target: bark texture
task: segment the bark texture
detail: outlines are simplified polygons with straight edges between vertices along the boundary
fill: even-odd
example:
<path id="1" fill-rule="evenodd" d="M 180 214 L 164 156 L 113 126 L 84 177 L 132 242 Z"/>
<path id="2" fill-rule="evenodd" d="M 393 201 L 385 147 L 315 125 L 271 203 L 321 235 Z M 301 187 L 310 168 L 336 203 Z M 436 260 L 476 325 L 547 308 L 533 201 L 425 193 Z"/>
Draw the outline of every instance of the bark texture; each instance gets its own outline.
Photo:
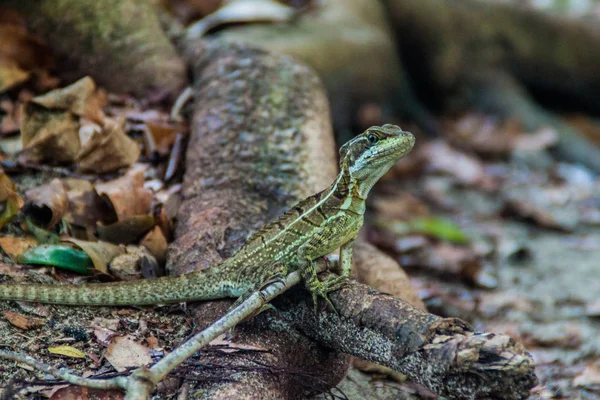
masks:
<path id="1" fill-rule="evenodd" d="M 88 0 L 46 0 L 33 2 L 6 0 L 1 5 L 16 9 L 25 17 L 29 30 L 44 39 L 59 62 L 58 72 L 66 79 L 73 81 L 87 75 L 91 75 L 98 84 L 116 92 L 130 92 L 140 97 L 150 96 L 156 99 L 167 96 L 176 97 L 185 85 L 187 80 L 185 64 L 163 32 L 153 8 L 149 2 L 137 0 L 106 0 L 102 1 Z"/>
<path id="2" fill-rule="evenodd" d="M 325 187 L 335 176 L 333 145 L 327 117 L 327 104 L 316 77 L 306 68 L 283 56 L 277 56 L 240 45 L 213 42 L 205 48 L 192 50 L 189 55 L 195 64 L 197 100 L 187 163 L 183 201 L 175 241 L 170 250 L 170 267 L 175 274 L 213 265 L 234 252 L 249 232 L 271 219 L 297 200 Z M 202 398 L 296 398 L 328 389 L 343 377 L 348 360 L 340 351 L 393 368 L 453 399 L 489 398 L 524 399 L 535 380 L 532 358 L 520 346 L 504 335 L 473 334 L 470 328 L 460 320 L 440 319 L 389 295 L 383 295 L 366 286 L 351 284 L 333 295 L 342 318 L 325 311 L 324 307 L 315 315 L 303 289 L 299 288 L 275 303 L 276 311 L 266 312 L 238 328 L 235 342 L 265 351 L 226 354 L 204 353 L 202 363 L 219 366 L 217 374 L 200 388 Z M 228 301 L 200 303 L 192 309 L 199 328 L 213 321 L 227 309 Z M 373 252 L 372 248 L 361 245 L 359 251 Z M 364 263 L 365 254 L 356 259 Z"/>
<path id="3" fill-rule="evenodd" d="M 194 66 L 196 100 L 184 180 L 183 201 L 178 217 L 175 241 L 170 248 L 169 265 L 173 273 L 177 274 L 217 264 L 237 250 L 249 233 L 280 214 L 297 201 L 329 185 L 336 176 L 336 157 L 327 101 L 318 79 L 312 71 L 288 58 L 241 46 L 213 43 L 204 48 L 195 47 L 188 55 Z M 241 325 L 236 331 L 235 342 L 266 350 L 250 354 L 206 354 L 203 361 L 229 366 L 226 373 L 219 369 L 220 379 L 203 385 L 197 395 L 203 398 L 294 398 L 326 390 L 341 380 L 347 367 L 347 356 L 321 346 L 301 334 L 260 328 L 255 322 Z M 198 328 L 206 327 L 225 312 L 229 301 L 204 302 L 192 308 Z"/>

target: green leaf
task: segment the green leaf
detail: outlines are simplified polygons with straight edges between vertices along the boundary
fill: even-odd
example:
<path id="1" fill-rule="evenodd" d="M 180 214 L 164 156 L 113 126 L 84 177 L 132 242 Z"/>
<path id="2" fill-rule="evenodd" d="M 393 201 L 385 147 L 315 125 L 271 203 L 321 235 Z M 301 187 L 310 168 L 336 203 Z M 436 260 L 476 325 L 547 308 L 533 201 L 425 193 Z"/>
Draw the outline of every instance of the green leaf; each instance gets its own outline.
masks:
<path id="1" fill-rule="evenodd" d="M 58 235 L 54 233 L 39 227 L 33 223 L 28 216 L 26 219 L 26 225 L 29 232 L 37 239 L 39 243 L 46 244 L 57 244 L 61 241 Z"/>
<path id="2" fill-rule="evenodd" d="M 36 264 L 51 265 L 83 274 L 87 273 L 89 268 L 93 266 L 92 259 L 84 252 L 67 246 L 59 245 L 41 245 L 29 249 L 17 258 L 18 263 L 31 264 Z"/>
<path id="3" fill-rule="evenodd" d="M 411 231 L 425 234 L 439 239 L 448 241 L 459 244 L 466 244 L 469 240 L 468 235 L 461 230 L 459 226 L 447 219 L 438 217 L 428 217 L 426 218 L 420 218 L 414 219 L 408 222 L 409 227 Z"/>

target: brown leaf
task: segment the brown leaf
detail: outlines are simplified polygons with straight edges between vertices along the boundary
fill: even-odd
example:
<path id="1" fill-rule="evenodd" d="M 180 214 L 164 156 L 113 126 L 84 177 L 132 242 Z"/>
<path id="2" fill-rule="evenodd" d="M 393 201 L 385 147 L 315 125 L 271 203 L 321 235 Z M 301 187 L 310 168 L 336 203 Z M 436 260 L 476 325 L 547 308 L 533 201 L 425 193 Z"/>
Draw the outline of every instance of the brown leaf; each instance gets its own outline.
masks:
<path id="1" fill-rule="evenodd" d="M 146 146 L 146 148 L 156 152 L 163 156 L 169 155 L 170 147 L 174 142 L 180 130 L 178 126 L 174 124 L 153 122 L 147 121 L 145 125 L 147 133 L 151 135 L 152 146 Z"/>
<path id="2" fill-rule="evenodd" d="M 100 124 L 104 120 L 105 116 L 101 108 L 104 104 L 101 104 L 102 98 L 95 96 L 96 90 L 94 81 L 89 77 L 85 77 L 72 84 L 63 88 L 54 90 L 41 96 L 36 97 L 31 101 L 47 109 L 68 111 L 80 117 L 85 117 Z"/>
<path id="3" fill-rule="evenodd" d="M 16 191 L 16 187 L 7 175 L 0 169 L 0 229 L 14 217 L 17 215 L 19 211 L 24 204 L 23 200 Z"/>
<path id="4" fill-rule="evenodd" d="M 2 313 L 5 318 L 13 325 L 21 329 L 26 330 L 42 327 L 46 325 L 46 321 L 40 318 L 30 317 L 12 312 L 8 311 L 3 311 Z"/>
<path id="5" fill-rule="evenodd" d="M 0 58 L 0 93 L 1 93 L 19 84 L 28 80 L 30 76 L 30 72 L 22 69 L 18 66 L 16 62 Z"/>
<path id="6" fill-rule="evenodd" d="M 101 132 L 94 132 L 91 138 L 81 149 L 77 156 L 77 165 L 79 170 L 83 172 L 105 173 L 115 171 L 121 168 L 130 166 L 137 160 L 140 154 L 140 150 L 137 144 L 125 134 L 122 124 L 118 123 L 107 118 Z"/>
<path id="7" fill-rule="evenodd" d="M 118 333 L 110 329 L 98 326 L 94 328 L 94 335 L 98 343 L 105 347 L 109 345 L 111 340 L 116 336 L 118 335 Z"/>
<path id="8" fill-rule="evenodd" d="M 113 338 L 110 343 L 106 352 L 105 357 L 118 372 L 122 372 L 131 367 L 138 367 L 148 365 L 153 361 L 149 353 L 149 349 L 128 337 L 119 336 Z"/>
<path id="9" fill-rule="evenodd" d="M 27 212 L 32 218 L 33 222 L 38 225 L 48 228 L 54 227 L 64 216 L 68 210 L 68 198 L 67 193 L 60 179 L 54 179 L 48 184 L 40 186 L 26 192 L 26 197 L 28 201 L 29 205 Z"/>
<path id="10" fill-rule="evenodd" d="M 141 215 L 137 216 L 134 216 L 110 225 L 102 226 L 98 226 L 97 231 L 97 235 L 99 239 L 120 244 L 129 244 L 138 242 L 145 234 L 153 228 L 156 223 L 154 217 L 147 215 Z"/>
<path id="11" fill-rule="evenodd" d="M 75 160 L 75 158 L 80 149 L 80 141 L 78 132 L 79 128 L 78 120 L 75 115 L 68 112 L 48 110 L 29 101 L 25 106 L 22 121 L 21 132 L 21 136 L 23 143 L 23 156 L 27 161 L 37 163 L 41 162 L 64 163 L 69 163 Z"/>
<path id="12" fill-rule="evenodd" d="M 69 201 L 69 209 L 64 218 L 69 223 L 88 228 L 95 228 L 98 221 L 110 223 L 116 221 L 116 214 L 106 206 L 97 193 L 92 183 L 86 180 L 72 178 L 63 180 L 63 184 L 66 190 Z"/>
<path id="13" fill-rule="evenodd" d="M 109 201 L 116 213 L 119 221 L 125 220 L 130 217 L 141 215 L 148 215 L 153 196 L 152 192 L 144 187 L 144 168 L 136 166 L 132 168 L 122 177 L 102 183 L 96 184 L 96 189 L 99 195 L 104 197 Z"/>
<path id="14" fill-rule="evenodd" d="M 125 397 L 121 390 L 113 389 L 95 389 L 78 386 L 70 386 L 61 388 L 53 393 L 50 397 L 50 400 L 121 400 Z"/>
<path id="15" fill-rule="evenodd" d="M 121 253 L 120 247 L 111 243 L 99 241 L 100 242 L 95 242 L 80 240 L 72 238 L 67 238 L 62 241 L 64 241 L 72 243 L 81 248 L 91 259 L 94 265 L 95 269 L 104 273 L 108 273 L 108 264 Z"/>
<path id="16" fill-rule="evenodd" d="M 514 140 L 514 149 L 522 151 L 537 151 L 546 149 L 550 147 L 558 142 L 558 136 L 557 132 L 551 129 L 547 128 L 545 129 L 541 129 L 533 133 L 527 135 L 523 135 L 518 137 Z"/>
<path id="17" fill-rule="evenodd" d="M 12 260 L 16 262 L 19 255 L 23 254 L 27 250 L 30 248 L 39 245 L 36 239 L 32 237 L 22 237 L 6 236 L 2 236 L 0 239 L 0 246 Z"/>
<path id="18" fill-rule="evenodd" d="M 160 227 L 156 226 L 141 240 L 140 245 L 145 246 L 156 259 L 161 263 L 165 263 L 168 248 L 168 244 L 166 239 Z"/>
<path id="19" fill-rule="evenodd" d="M 425 307 L 411 283 L 409 277 L 399 264 L 393 259 L 377 249 L 372 245 L 363 241 L 358 241 L 355 247 L 356 261 L 356 267 L 353 272 L 357 277 L 359 281 L 373 287 L 382 292 L 397 296 L 419 309 L 425 310 Z"/>
<path id="20" fill-rule="evenodd" d="M 154 350 L 155 349 L 159 348 L 159 339 L 153 336 L 150 336 L 145 339 L 149 347 Z"/>

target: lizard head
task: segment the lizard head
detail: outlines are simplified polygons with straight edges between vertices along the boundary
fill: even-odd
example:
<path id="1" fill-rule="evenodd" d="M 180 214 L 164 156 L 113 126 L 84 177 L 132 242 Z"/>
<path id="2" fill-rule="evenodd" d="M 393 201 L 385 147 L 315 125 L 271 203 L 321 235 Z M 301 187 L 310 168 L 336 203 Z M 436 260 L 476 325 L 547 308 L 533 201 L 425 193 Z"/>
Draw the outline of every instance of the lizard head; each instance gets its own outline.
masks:
<path id="1" fill-rule="evenodd" d="M 412 133 L 403 130 L 395 125 L 387 124 L 382 126 L 375 126 L 371 127 L 345 144 L 340 149 L 340 168 L 352 178 L 358 185 L 357 189 L 361 197 L 365 198 L 372 187 L 397 161 L 411 150 L 415 142 L 415 138 Z"/>

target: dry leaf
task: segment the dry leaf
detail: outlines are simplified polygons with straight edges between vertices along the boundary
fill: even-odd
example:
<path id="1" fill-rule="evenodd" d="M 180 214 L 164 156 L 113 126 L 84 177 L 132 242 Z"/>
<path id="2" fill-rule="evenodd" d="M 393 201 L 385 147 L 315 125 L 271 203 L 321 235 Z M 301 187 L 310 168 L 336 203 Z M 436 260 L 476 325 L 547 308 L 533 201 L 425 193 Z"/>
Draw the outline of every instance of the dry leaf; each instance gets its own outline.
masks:
<path id="1" fill-rule="evenodd" d="M 104 120 L 105 116 L 101 108 L 104 104 L 101 104 L 102 99 L 96 95 L 96 89 L 94 81 L 89 77 L 85 77 L 68 86 L 48 92 L 44 95 L 32 99 L 33 102 L 47 109 L 68 111 L 80 117 L 85 117 L 100 124 Z"/>
<path id="2" fill-rule="evenodd" d="M 96 190 L 98 194 L 108 200 L 116 213 L 119 221 L 122 221 L 130 217 L 141 215 L 146 215 L 149 213 L 152 200 L 152 192 L 144 187 L 144 168 L 140 166 L 135 166 L 128 171 L 124 176 L 107 182 L 96 184 Z"/>
<path id="3" fill-rule="evenodd" d="M 36 239 L 32 237 L 24 237 L 2 236 L 0 239 L 0 246 L 12 260 L 16 262 L 18 257 L 30 248 L 39 245 Z"/>
<path id="4" fill-rule="evenodd" d="M 129 244 L 138 242 L 144 235 L 154 227 L 156 223 L 154 217 L 149 215 L 142 215 L 138 216 L 134 216 L 110 225 L 96 227 L 98 239 L 120 244 Z"/>
<path id="5" fill-rule="evenodd" d="M 154 350 L 158 348 L 159 348 L 159 343 L 158 338 L 157 338 L 153 336 L 150 336 L 145 339 L 149 347 Z"/>
<path id="6" fill-rule="evenodd" d="M 91 138 L 81 149 L 77 157 L 77 161 L 78 169 L 83 172 L 105 173 L 115 171 L 121 168 L 130 166 L 137 160 L 140 154 L 140 150 L 136 142 L 129 138 L 125 133 L 122 124 L 106 118 L 102 131 L 93 133 Z"/>
<path id="7" fill-rule="evenodd" d="M 156 151 L 159 155 L 165 156 L 169 154 L 170 148 L 174 142 L 180 130 L 178 126 L 167 123 L 151 122 L 149 121 L 145 123 L 146 132 L 151 135 L 151 139 L 152 145 L 146 148 L 152 148 L 152 151 Z"/>
<path id="8" fill-rule="evenodd" d="M 78 133 L 79 127 L 77 116 L 68 112 L 48 110 L 29 101 L 25 106 L 22 119 L 21 130 L 21 137 L 23 144 L 23 156 L 27 161 L 37 163 L 41 162 L 64 163 L 69 163 L 75 160 L 75 158 L 81 147 Z"/>
<path id="9" fill-rule="evenodd" d="M 64 241 L 72 243 L 79 247 L 89 256 L 93 263 L 95 269 L 104 273 L 108 273 L 108 264 L 121 253 L 121 248 L 118 246 L 111 243 L 101 241 L 95 242 L 80 240 L 72 238 L 67 238 L 62 241 Z"/>
<path id="10" fill-rule="evenodd" d="M 0 169 L 0 229 L 14 217 L 17 215 L 19 211 L 24 204 L 23 200 L 16 191 L 16 187 L 7 175 Z"/>
<path id="11" fill-rule="evenodd" d="M 22 69 L 13 61 L 0 58 L 0 93 L 1 93 L 29 79 L 31 73 Z"/>
<path id="12" fill-rule="evenodd" d="M 113 331 L 117 331 L 119 328 L 120 320 L 115 318 L 116 319 L 98 318 L 94 318 L 91 324 L 93 326 L 97 326 L 109 329 Z"/>
<path id="13" fill-rule="evenodd" d="M 110 329 L 103 327 L 99 326 L 94 328 L 94 336 L 95 336 L 98 343 L 105 347 L 109 345 L 110 341 L 116 336 L 118 335 L 118 333 Z"/>
<path id="14" fill-rule="evenodd" d="M 62 345 L 60 346 L 50 347 L 49 346 L 48 351 L 53 354 L 61 355 L 72 358 L 85 358 L 85 354 L 82 351 L 71 346 L 66 345 Z"/>
<path id="15" fill-rule="evenodd" d="M 122 372 L 131 367 L 138 367 L 147 365 L 153 362 L 148 348 L 136 342 L 128 337 L 119 336 L 113 338 L 110 343 L 106 352 L 105 357 L 118 372 Z"/>
<path id="16" fill-rule="evenodd" d="M 164 263 L 166 260 L 168 245 L 167 241 L 161 229 L 156 225 L 142 240 L 139 245 L 145 246 L 150 252 L 160 263 Z"/>
<path id="17" fill-rule="evenodd" d="M 110 208 L 106 206 L 97 193 L 92 183 L 86 180 L 73 178 L 63 180 L 63 184 L 66 190 L 69 201 L 69 209 L 64 218 L 68 223 L 88 228 L 95 228 L 98 221 L 109 223 L 116 221 L 116 216 Z"/>
<path id="18" fill-rule="evenodd" d="M 8 311 L 3 311 L 2 313 L 5 318 L 13 325 L 21 329 L 25 330 L 29 330 L 29 329 L 42 327 L 46 325 L 46 321 L 40 318 L 30 317 Z"/>
<path id="19" fill-rule="evenodd" d="M 51 395 L 49 399 L 52 400 L 120 400 L 124 399 L 124 395 L 122 391 L 115 389 L 95 389 L 78 386 L 68 386 L 66 387 L 61 387 L 53 393 Z"/>
<path id="20" fill-rule="evenodd" d="M 40 186 L 26 192 L 26 197 L 28 201 L 27 213 L 32 217 L 32 221 L 37 225 L 47 228 L 51 228 L 59 223 L 68 210 L 68 198 L 67 193 L 60 179 L 54 179 L 48 184 Z"/>

